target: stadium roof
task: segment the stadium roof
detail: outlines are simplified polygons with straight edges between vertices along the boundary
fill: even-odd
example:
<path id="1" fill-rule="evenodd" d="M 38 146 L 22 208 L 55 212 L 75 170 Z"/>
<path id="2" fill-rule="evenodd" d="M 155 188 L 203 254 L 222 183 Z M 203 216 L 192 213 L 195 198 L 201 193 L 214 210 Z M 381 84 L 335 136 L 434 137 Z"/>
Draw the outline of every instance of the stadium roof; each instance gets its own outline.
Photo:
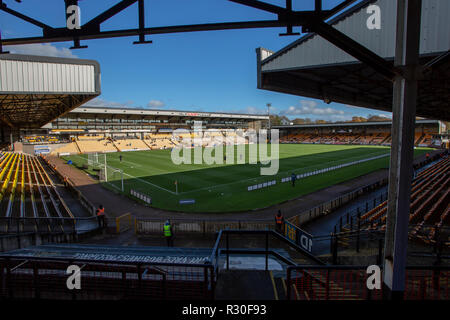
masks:
<path id="1" fill-rule="evenodd" d="M 310 33 L 277 52 L 273 52 L 262 48 L 257 49 L 258 67 L 258 88 L 324 100 L 326 103 L 334 102 L 392 112 L 393 84 L 374 69 L 360 62 L 318 35 Z M 422 5 L 422 13 L 420 55 L 420 62 L 424 67 L 423 77 L 419 80 L 417 112 L 418 116 L 450 121 L 449 103 L 450 99 L 450 29 L 448 17 L 450 10 L 450 0 L 423 0 Z M 397 2 L 389 0 L 365 0 L 330 21 L 335 28 L 387 60 L 394 61 L 395 41 Z M 368 5 L 376 3 L 381 9 L 382 27 L 378 30 L 369 30 L 366 26 L 368 15 L 366 11 Z"/>
<path id="2" fill-rule="evenodd" d="M 182 118 L 203 119 L 212 118 L 216 119 L 219 118 L 230 119 L 253 120 L 267 120 L 270 118 L 266 115 L 246 114 L 234 113 L 212 112 L 185 111 L 173 110 L 150 109 L 138 108 L 103 108 L 87 106 L 83 106 L 73 110 L 71 113 L 77 113 L 101 115 L 105 114 L 112 115 L 142 116 L 150 116 L 154 118 Z"/>
<path id="3" fill-rule="evenodd" d="M 331 127 L 329 128 L 336 127 L 346 127 L 353 126 L 351 127 L 364 126 L 391 126 L 393 121 L 373 121 L 371 122 L 358 122 L 336 123 L 324 123 L 316 124 L 318 123 L 308 124 L 289 125 L 279 126 L 273 126 L 273 128 L 282 129 L 286 129 L 293 128 L 291 129 L 300 128 L 324 128 Z M 442 123 L 437 120 L 416 120 L 416 125 L 427 124 L 431 124 L 439 125 Z"/>
<path id="4" fill-rule="evenodd" d="M 98 96 L 101 92 L 100 83 L 100 66 L 96 61 L 75 59 L 8 54 L 0 54 L 0 121 L 13 128 L 39 128 L 52 120 Z"/>

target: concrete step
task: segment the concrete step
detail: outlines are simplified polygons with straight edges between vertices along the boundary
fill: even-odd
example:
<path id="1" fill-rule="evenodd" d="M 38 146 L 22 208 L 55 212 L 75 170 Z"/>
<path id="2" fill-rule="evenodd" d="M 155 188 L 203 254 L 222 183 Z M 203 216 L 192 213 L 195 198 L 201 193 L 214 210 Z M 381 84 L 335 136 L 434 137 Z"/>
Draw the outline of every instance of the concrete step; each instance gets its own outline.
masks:
<path id="1" fill-rule="evenodd" d="M 250 270 L 221 270 L 218 277 L 215 293 L 215 298 L 218 300 L 274 300 L 275 296 L 273 284 L 270 275 L 270 271 Z"/>

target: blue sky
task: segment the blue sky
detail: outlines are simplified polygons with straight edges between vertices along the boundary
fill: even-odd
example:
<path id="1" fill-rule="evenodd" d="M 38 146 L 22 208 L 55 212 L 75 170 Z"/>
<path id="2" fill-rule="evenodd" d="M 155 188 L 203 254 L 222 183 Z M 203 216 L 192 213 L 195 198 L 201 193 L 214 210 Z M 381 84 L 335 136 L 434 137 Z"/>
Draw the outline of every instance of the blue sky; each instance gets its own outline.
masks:
<path id="1" fill-rule="evenodd" d="M 44 55 L 71 57 L 96 60 L 101 64 L 102 78 L 102 95 L 88 104 L 102 106 L 121 106 L 206 111 L 219 111 L 249 113 L 264 113 L 266 103 L 272 103 L 274 113 L 286 115 L 290 118 L 296 117 L 336 121 L 349 119 L 353 116 L 384 115 L 390 117 L 389 113 L 368 109 L 351 107 L 334 103 L 328 105 L 318 100 L 256 89 L 256 59 L 255 48 L 262 47 L 275 51 L 294 41 L 298 37 L 278 37 L 283 29 L 253 29 L 204 32 L 149 36 L 154 44 L 144 45 L 132 45 L 136 37 L 83 41 L 89 49 L 69 51 L 70 43 L 43 44 L 23 46 L 6 47 L 10 52 Z M 224 0 L 146 0 L 147 26 L 160 26 L 201 23 L 272 19 L 273 15 Z M 6 0 L 7 5 L 53 26 L 65 26 L 64 0 L 23 0 L 22 4 Z M 3 38 L 41 36 L 40 29 L 0 12 L 0 27 Z M 137 3 L 104 24 L 102 30 L 137 28 Z M 119 0 L 80 0 L 82 23 L 86 22 Z M 294 9 L 313 9 L 313 0 L 294 0 Z M 324 0 L 325 7 L 331 7 L 340 0 Z M 285 0 L 265 1 L 284 6 Z"/>

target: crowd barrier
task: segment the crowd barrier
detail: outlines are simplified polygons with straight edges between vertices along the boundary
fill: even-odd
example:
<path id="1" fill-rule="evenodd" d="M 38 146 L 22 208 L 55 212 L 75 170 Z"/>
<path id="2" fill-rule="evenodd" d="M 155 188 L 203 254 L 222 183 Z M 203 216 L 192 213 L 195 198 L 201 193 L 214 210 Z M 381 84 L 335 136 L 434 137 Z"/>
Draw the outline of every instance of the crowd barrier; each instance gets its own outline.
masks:
<path id="1" fill-rule="evenodd" d="M 210 300 L 214 298 L 215 278 L 214 267 L 210 264 L 146 263 L 142 262 L 104 261 L 94 261 L 82 259 L 43 258 L 35 257 L 22 258 L 11 256 L 0 256 L 0 298 L 17 299 L 96 300 L 100 299 L 115 300 L 132 299 L 136 300 L 147 299 L 165 300 L 170 299 L 189 299 Z M 66 282 L 68 275 L 68 266 L 78 266 L 82 274 L 82 290 L 69 290 Z"/>
<path id="2" fill-rule="evenodd" d="M 209 234 L 218 232 L 223 229 L 246 230 L 257 230 L 274 229 L 274 220 L 250 220 L 252 221 L 244 220 L 211 220 L 177 219 L 170 219 L 174 232 L 179 233 L 192 233 Z M 135 234 L 142 235 L 156 233 L 161 233 L 163 229 L 164 221 L 160 219 L 135 218 Z"/>
<path id="3" fill-rule="evenodd" d="M 287 300 L 382 300 L 385 296 L 384 287 L 381 285 L 377 288 L 373 286 L 367 286 L 368 278 L 367 266 L 289 266 L 287 269 Z M 409 266 L 406 269 L 404 300 L 448 300 L 450 297 L 449 283 L 450 271 L 450 267 L 438 266 L 435 267 Z M 379 280 L 383 281 L 382 268 Z"/>

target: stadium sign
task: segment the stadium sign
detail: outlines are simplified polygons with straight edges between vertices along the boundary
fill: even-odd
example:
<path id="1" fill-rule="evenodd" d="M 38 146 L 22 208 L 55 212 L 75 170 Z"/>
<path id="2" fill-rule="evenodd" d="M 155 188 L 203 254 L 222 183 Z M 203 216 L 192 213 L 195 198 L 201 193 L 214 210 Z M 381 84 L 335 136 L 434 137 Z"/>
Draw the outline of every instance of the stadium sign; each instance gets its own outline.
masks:
<path id="1" fill-rule="evenodd" d="M 179 203 L 180 205 L 195 204 L 195 199 L 187 199 L 183 200 L 180 200 Z"/>
<path id="2" fill-rule="evenodd" d="M 49 154 L 50 152 L 50 148 L 47 146 L 36 146 L 35 145 L 34 150 L 35 155 L 45 154 Z"/>
<path id="3" fill-rule="evenodd" d="M 286 221 L 285 220 L 284 227 L 284 236 L 290 241 L 301 247 L 301 248 L 310 253 L 312 253 L 313 240 L 313 236 L 303 230 L 292 224 Z"/>

